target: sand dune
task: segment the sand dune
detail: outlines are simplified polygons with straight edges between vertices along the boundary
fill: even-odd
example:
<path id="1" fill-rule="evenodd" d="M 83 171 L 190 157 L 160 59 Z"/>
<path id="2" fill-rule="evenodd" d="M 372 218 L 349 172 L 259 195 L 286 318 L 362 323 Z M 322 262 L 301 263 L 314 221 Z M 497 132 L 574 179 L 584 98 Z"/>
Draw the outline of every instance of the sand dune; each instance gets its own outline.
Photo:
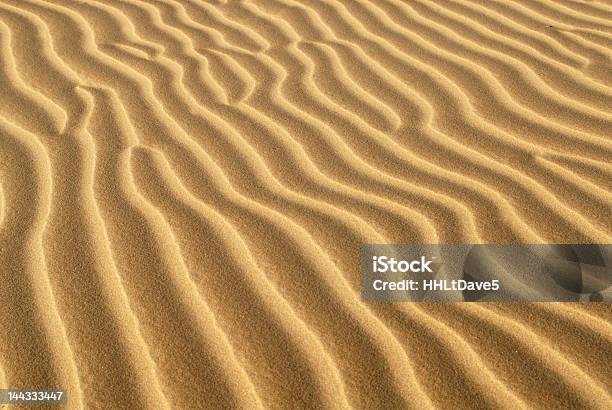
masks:
<path id="1" fill-rule="evenodd" d="M 0 0 L 0 322 L 0 387 L 56 387 L 68 391 L 68 408 L 612 408 L 612 310 L 610 304 L 514 303 L 453 304 L 365 303 L 360 299 L 359 252 L 363 243 L 611 243 L 612 219 L 612 3 L 608 0 L 409 0 Z"/>

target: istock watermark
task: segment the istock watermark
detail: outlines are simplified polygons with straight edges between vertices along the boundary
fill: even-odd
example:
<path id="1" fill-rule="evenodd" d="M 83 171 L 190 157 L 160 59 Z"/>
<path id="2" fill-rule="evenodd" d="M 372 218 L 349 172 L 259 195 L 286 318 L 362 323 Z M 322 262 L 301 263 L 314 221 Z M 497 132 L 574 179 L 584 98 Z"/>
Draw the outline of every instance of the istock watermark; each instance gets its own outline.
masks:
<path id="1" fill-rule="evenodd" d="M 362 283 L 362 298 L 368 301 L 592 301 L 612 301 L 612 244 L 378 244 L 372 244 L 363 246 L 361 263 Z"/>
<path id="2" fill-rule="evenodd" d="M 401 260 L 397 261 L 393 257 L 389 257 L 382 255 L 384 256 L 373 256 L 373 265 L 372 263 L 373 272 L 378 272 L 383 273 L 388 272 L 433 272 L 430 266 L 433 261 L 431 260 L 427 260 L 425 256 L 421 256 L 420 259 L 411 261 Z"/>

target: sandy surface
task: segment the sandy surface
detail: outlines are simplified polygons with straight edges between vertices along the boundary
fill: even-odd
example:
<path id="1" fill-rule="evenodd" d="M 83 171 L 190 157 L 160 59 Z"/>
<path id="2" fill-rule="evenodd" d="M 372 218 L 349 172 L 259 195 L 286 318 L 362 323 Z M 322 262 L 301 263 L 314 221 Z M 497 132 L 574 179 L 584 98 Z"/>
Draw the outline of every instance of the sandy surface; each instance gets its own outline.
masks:
<path id="1" fill-rule="evenodd" d="M 612 309 L 610 304 L 366 304 L 360 299 L 359 252 L 362 243 L 484 243 L 611 242 L 612 227 L 612 1 L 563 0 L 377 0 L 263 0 L 241 1 L 169 0 L 0 0 L 0 386 L 5 387 L 60 387 L 68 390 L 70 408 L 418 408 L 612 408 Z"/>

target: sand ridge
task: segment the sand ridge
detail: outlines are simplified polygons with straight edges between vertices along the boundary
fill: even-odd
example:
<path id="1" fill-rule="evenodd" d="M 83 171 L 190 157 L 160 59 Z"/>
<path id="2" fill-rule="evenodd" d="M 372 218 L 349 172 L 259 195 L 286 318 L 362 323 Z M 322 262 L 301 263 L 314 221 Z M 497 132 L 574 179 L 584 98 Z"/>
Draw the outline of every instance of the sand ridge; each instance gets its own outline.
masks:
<path id="1" fill-rule="evenodd" d="M 609 408 L 612 404 L 612 312 L 609 304 L 366 304 L 360 299 L 359 252 L 363 243 L 609 243 L 612 232 L 612 7 L 610 1 L 546 0 L 378 0 L 227 0 L 0 0 L 0 324 L 0 387 L 51 386 L 68 390 L 68 408 Z"/>

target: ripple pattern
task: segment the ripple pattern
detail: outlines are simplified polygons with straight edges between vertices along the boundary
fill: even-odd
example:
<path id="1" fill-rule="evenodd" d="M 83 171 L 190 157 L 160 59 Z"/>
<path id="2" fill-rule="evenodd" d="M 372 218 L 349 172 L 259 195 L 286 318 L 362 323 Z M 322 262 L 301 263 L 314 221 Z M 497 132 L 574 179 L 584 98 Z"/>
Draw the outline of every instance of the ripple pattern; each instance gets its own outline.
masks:
<path id="1" fill-rule="evenodd" d="M 359 252 L 363 243 L 610 243 L 612 233 L 612 1 L 549 0 L 0 0 L 0 388 L 60 387 L 68 391 L 68 408 L 612 408 L 612 311 L 609 304 L 484 303 L 480 304 L 366 304 L 360 299 Z"/>

